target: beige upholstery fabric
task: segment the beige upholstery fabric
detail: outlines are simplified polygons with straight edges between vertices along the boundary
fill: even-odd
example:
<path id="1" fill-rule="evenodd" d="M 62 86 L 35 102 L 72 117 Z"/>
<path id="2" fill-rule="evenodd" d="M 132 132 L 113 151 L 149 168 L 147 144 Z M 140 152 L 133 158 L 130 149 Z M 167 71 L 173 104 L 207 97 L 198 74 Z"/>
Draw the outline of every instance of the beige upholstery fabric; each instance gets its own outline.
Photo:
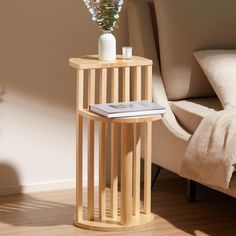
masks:
<path id="1" fill-rule="evenodd" d="M 130 44 L 133 48 L 133 54 L 139 56 L 143 56 L 149 58 L 153 60 L 153 64 L 154 70 L 157 69 L 159 70 L 159 65 L 156 46 L 155 39 L 155 35 L 153 29 L 154 20 L 152 18 L 152 13 L 155 14 L 153 5 L 152 1 L 146 0 L 147 1 L 139 0 L 128 1 L 128 16 L 129 38 Z"/>
<path id="2" fill-rule="evenodd" d="M 222 107 L 220 102 L 218 98 L 216 97 L 211 97 L 207 98 L 203 98 L 195 99 L 184 100 L 180 101 L 170 102 L 172 110 L 173 110 L 178 120 L 183 127 L 187 130 L 193 134 L 196 129 L 201 121 L 206 115 L 215 110 L 217 111 L 222 110 Z"/>
<path id="3" fill-rule="evenodd" d="M 155 102 L 157 102 L 166 107 L 167 111 L 162 121 L 156 122 L 153 123 L 153 129 L 152 162 L 169 170 L 178 173 L 190 134 L 183 129 L 178 123 L 169 105 L 165 91 L 159 66 L 158 49 L 156 51 L 156 45 L 158 45 L 158 41 L 156 37 L 157 31 L 154 6 L 152 0 L 127 0 L 129 30 L 129 40 L 130 44 L 134 49 L 134 54 L 137 55 L 147 57 L 152 59 L 154 63 L 153 70 L 153 98 Z M 175 147 L 175 149 L 169 147 L 170 145 Z"/>
<path id="4" fill-rule="evenodd" d="M 200 51 L 194 52 L 194 55 L 201 66 L 201 67 L 212 85 L 224 108 L 236 107 L 236 50 L 204 50 Z"/>
<path id="5" fill-rule="evenodd" d="M 168 98 L 171 100 L 177 100 L 194 97 L 212 96 L 214 93 L 208 81 L 192 54 L 193 51 L 205 49 L 231 49 L 236 48 L 236 22 L 235 18 L 236 0 L 230 0 L 224 1 L 216 0 L 154 0 L 156 11 L 159 36 L 161 67 L 164 82 Z"/>

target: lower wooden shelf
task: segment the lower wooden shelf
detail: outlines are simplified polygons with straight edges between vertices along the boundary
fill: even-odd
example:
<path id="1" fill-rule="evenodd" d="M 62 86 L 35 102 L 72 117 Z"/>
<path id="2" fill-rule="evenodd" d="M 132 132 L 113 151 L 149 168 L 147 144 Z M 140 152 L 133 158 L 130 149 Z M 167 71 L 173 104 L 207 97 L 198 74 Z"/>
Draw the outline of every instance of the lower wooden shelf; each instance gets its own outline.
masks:
<path id="1" fill-rule="evenodd" d="M 103 231 L 108 232 L 125 231 L 130 230 L 139 229 L 152 223 L 156 217 L 155 215 L 151 213 L 147 214 L 141 212 L 141 213 L 137 216 L 132 215 L 132 223 L 128 225 L 123 225 L 119 222 L 121 222 L 120 216 L 119 216 L 115 219 L 108 217 L 101 221 L 98 215 L 95 214 L 95 217 L 93 221 L 89 220 L 86 220 L 86 217 L 83 218 L 85 219 L 79 222 L 74 219 L 74 225 L 81 228 L 90 230 Z"/>
<path id="2" fill-rule="evenodd" d="M 156 121 L 162 119 L 162 115 L 148 115 L 127 117 L 119 118 L 108 118 L 95 113 L 90 111 L 87 109 L 80 109 L 82 110 L 78 110 L 78 114 L 82 116 L 87 119 L 91 120 L 98 121 L 106 123 L 119 123 L 123 124 L 128 123 L 132 124 L 139 123 L 151 122 Z"/>

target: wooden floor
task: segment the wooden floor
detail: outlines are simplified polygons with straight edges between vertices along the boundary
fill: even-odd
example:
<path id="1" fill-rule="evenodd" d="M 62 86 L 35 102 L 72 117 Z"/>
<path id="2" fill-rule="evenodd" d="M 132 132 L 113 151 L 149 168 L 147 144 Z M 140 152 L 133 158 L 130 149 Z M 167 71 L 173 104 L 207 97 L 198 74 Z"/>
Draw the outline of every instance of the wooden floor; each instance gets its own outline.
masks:
<path id="1" fill-rule="evenodd" d="M 0 236 L 79 236 L 83 235 L 87 236 L 108 235 L 139 236 L 143 235 L 148 236 L 164 236 L 207 235 L 221 236 L 236 235 L 236 200 L 227 196 L 200 186 L 198 188 L 197 203 L 187 203 L 185 199 L 185 181 L 181 179 L 176 180 L 162 180 L 158 182 L 153 191 L 152 196 L 152 210 L 157 216 L 156 221 L 151 225 L 141 230 L 133 232 L 108 233 L 88 231 L 77 228 L 72 225 L 72 221 L 74 210 L 74 190 L 48 192 L 25 195 L 10 196 L 0 197 Z"/>

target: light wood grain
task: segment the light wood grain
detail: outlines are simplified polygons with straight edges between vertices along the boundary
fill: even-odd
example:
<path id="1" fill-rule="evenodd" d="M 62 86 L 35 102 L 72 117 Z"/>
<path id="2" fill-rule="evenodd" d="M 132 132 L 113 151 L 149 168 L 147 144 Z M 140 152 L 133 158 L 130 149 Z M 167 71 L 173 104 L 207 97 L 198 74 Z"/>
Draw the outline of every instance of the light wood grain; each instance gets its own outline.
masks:
<path id="1" fill-rule="evenodd" d="M 88 105 L 96 103 L 95 102 L 95 78 L 96 80 L 95 75 L 95 70 L 93 69 L 89 70 L 88 71 Z"/>
<path id="2" fill-rule="evenodd" d="M 84 94 L 84 71 L 82 70 L 77 70 L 77 80 L 76 97 L 76 102 L 77 110 L 79 109 L 83 109 L 84 107 L 83 108 Z"/>
<path id="3" fill-rule="evenodd" d="M 93 220 L 94 218 L 94 121 L 89 119 L 88 124 L 88 173 L 88 220 Z M 95 70 L 93 69 L 88 71 L 88 106 L 95 103 Z"/>
<path id="4" fill-rule="evenodd" d="M 152 141 L 152 122 L 147 122 L 145 125 L 145 134 L 144 155 L 144 212 L 148 215 L 151 211 L 151 153 L 152 145 L 151 147 Z M 145 69 L 145 99 L 151 101 L 152 101 L 152 67 L 150 66 L 146 66 Z"/>
<path id="5" fill-rule="evenodd" d="M 101 220 L 105 220 L 106 216 L 106 145 L 107 141 L 106 128 L 106 123 L 100 122 L 99 127 L 99 212 L 100 218 Z"/>
<path id="6" fill-rule="evenodd" d="M 99 210 L 100 218 L 101 220 L 105 220 L 106 216 L 106 150 L 107 144 L 106 123 L 102 122 L 100 122 L 99 127 Z M 107 95 L 107 69 L 103 67 L 100 71 L 99 86 L 99 103 L 106 103 Z"/>
<path id="7" fill-rule="evenodd" d="M 77 69 L 93 69 L 110 68 L 125 67 L 142 66 L 146 66 L 151 65 L 153 64 L 152 60 L 147 59 L 145 58 L 134 56 L 133 56 L 131 60 L 124 60 L 123 61 L 122 56 L 118 55 L 117 58 L 117 60 L 113 61 L 108 61 L 110 62 L 104 61 L 100 61 L 96 55 L 91 55 L 80 58 L 71 58 L 69 61 L 69 65 Z"/>
<path id="8" fill-rule="evenodd" d="M 139 124 L 134 124 L 134 165 L 133 170 L 134 168 L 133 181 L 133 201 L 134 215 L 139 216 L 140 214 L 140 175 L 141 147 L 141 125 Z M 139 66 L 134 68 L 134 71 L 132 79 L 133 79 L 133 84 L 134 88 L 133 99 L 137 101 L 141 100 L 141 72 L 141 66 Z"/>
<path id="9" fill-rule="evenodd" d="M 150 121 L 156 121 L 162 119 L 162 116 L 160 115 L 155 115 L 141 116 L 133 117 L 115 118 L 107 118 L 103 116 L 101 116 L 95 113 L 89 111 L 85 109 L 81 110 L 79 110 L 78 113 L 83 116 L 83 117 L 87 119 L 91 119 L 95 121 L 101 121 L 107 123 L 119 123 L 117 124 L 126 123 L 142 123 Z"/>
<path id="10" fill-rule="evenodd" d="M 152 101 L 152 66 L 146 66 L 145 69 L 145 99 L 151 101 Z"/>
<path id="11" fill-rule="evenodd" d="M 152 100 L 152 61 L 141 58 L 134 58 L 125 62 L 118 60 L 114 63 L 98 61 L 91 57 L 86 59 L 71 60 L 71 64 L 79 62 L 76 68 L 79 68 L 77 79 L 77 176 L 76 215 L 74 225 L 87 229 L 110 231 L 124 230 L 139 227 L 152 221 L 154 217 L 151 213 L 151 145 L 151 127 L 152 121 L 161 119 L 161 115 L 129 117 L 109 119 L 89 111 L 89 105 L 95 103 L 95 82 L 96 76 L 95 69 L 99 68 L 99 103 L 106 103 L 108 95 L 107 90 L 108 68 L 111 68 L 110 89 L 112 102 L 118 102 L 120 89 L 122 90 L 122 101 L 141 100 L 142 92 L 142 66 L 144 66 L 145 72 L 144 78 L 145 82 L 144 91 L 145 99 Z M 84 214 L 82 201 L 86 204 L 81 195 L 82 190 L 83 142 L 83 118 L 88 119 L 88 161 L 87 214 Z M 99 121 L 99 194 L 98 211 L 95 210 L 94 203 L 95 199 L 94 186 L 94 151 L 95 121 Z M 140 169 L 141 147 L 141 123 L 145 123 L 145 152 L 144 183 L 144 212 L 140 212 Z M 107 127 L 111 123 L 111 180 L 110 203 L 110 213 L 107 205 L 106 174 L 107 150 L 107 139 L 108 141 Z M 122 128 L 121 147 L 121 209 L 119 214 L 118 210 L 118 182 L 119 122 Z M 119 88 L 119 67 L 122 67 L 122 88 Z M 84 86 L 84 72 L 82 68 L 88 70 L 87 76 L 88 86 Z M 130 83 L 133 82 L 134 90 L 132 99 Z M 84 103 L 84 94 L 87 94 L 87 104 Z M 133 77 L 131 79 L 131 67 L 134 67 Z M 87 92 L 83 90 L 87 88 Z"/>
<path id="12" fill-rule="evenodd" d="M 75 225 L 81 228 L 89 230 L 93 230 L 107 232 L 112 232 L 129 231 L 133 231 L 133 232 L 139 229 L 143 229 L 152 223 L 155 217 L 155 215 L 153 214 L 145 214 L 141 213 L 139 217 L 140 218 L 137 218 L 133 216 L 131 216 L 132 220 L 133 223 L 128 225 L 122 225 L 118 223 L 120 221 L 120 217 L 117 217 L 117 221 L 115 223 L 109 220 L 108 218 L 107 220 L 103 222 L 99 221 L 91 221 L 85 220 L 82 222 L 78 222 L 80 223 L 75 222 Z"/>
<path id="13" fill-rule="evenodd" d="M 108 69 L 104 68 L 100 70 L 99 86 L 99 103 L 106 103 L 107 95 L 107 70 Z"/>
<path id="14" fill-rule="evenodd" d="M 118 124 L 111 124 L 111 215 L 113 219 L 117 219 L 118 205 L 118 166 L 119 138 L 119 129 Z M 118 68 L 114 68 L 112 69 L 111 78 L 111 102 L 115 102 L 114 103 L 119 101 L 119 72 Z"/>
<path id="15" fill-rule="evenodd" d="M 81 221 L 83 218 L 83 199 L 82 195 L 83 183 L 83 117 L 79 115 L 77 117 L 77 123 L 76 147 L 77 145 L 76 152 L 76 219 L 77 221 Z"/>
<path id="16" fill-rule="evenodd" d="M 140 100 L 141 100 L 141 66 L 137 66 L 139 67 L 134 67 L 134 72 L 133 76 L 132 80 L 133 78 L 134 90 L 134 96 L 133 100 L 137 101 Z"/>
<path id="17" fill-rule="evenodd" d="M 111 102 L 115 102 L 113 103 L 119 102 L 119 70 L 118 68 L 115 68 L 111 69 Z"/>
<path id="18" fill-rule="evenodd" d="M 145 122 L 145 136 L 144 155 L 144 197 L 144 211 L 147 215 L 148 214 L 151 212 L 151 163 L 152 165 L 151 159 L 151 155 L 152 131 L 152 124 L 151 122 L 147 122 L 146 124 Z"/>
<path id="19" fill-rule="evenodd" d="M 77 113 L 76 116 L 76 169 L 76 220 L 77 222 L 82 220 L 83 218 L 83 197 L 82 199 L 83 181 L 83 117 Z M 77 73 L 77 86 L 76 101 L 77 111 L 83 108 L 83 95 L 84 77 L 84 73 L 82 70 L 78 70 Z"/>
<path id="20" fill-rule="evenodd" d="M 140 229 L 135 228 L 127 232 L 118 233 L 106 232 L 90 231 L 74 227 L 72 218 L 75 204 L 75 189 L 68 189 L 56 191 L 43 192 L 27 194 L 22 194 L 3 196 L 0 197 L 0 236 L 78 236 L 82 235 L 91 236 L 97 236 L 106 235 L 111 236 L 115 235 L 132 236 L 141 236 L 145 235 L 152 236 L 193 236 L 191 235 L 202 236 L 216 235 L 223 236 L 232 236 L 236 235 L 235 223 L 236 215 L 235 209 L 236 205 L 235 199 L 214 190 L 198 185 L 197 190 L 197 201 L 189 204 L 186 200 L 186 181 L 180 178 L 164 180 L 159 179 L 152 192 L 152 212 L 157 213 L 157 218 L 152 224 Z M 83 194 L 86 199 L 87 192 L 85 188 Z M 95 200 L 98 204 L 98 195 L 95 194 Z M 107 198 L 107 205 L 110 204 Z"/>
<path id="21" fill-rule="evenodd" d="M 125 67 L 124 69 L 123 67 L 123 86 L 122 91 L 123 95 L 122 98 L 123 96 L 123 101 L 130 101 L 130 69 L 129 67 Z"/>
<path id="22" fill-rule="evenodd" d="M 121 155 L 121 224 L 124 225 L 130 225 L 133 223 L 132 220 L 132 183 L 133 155 L 133 135 L 132 137 L 133 132 L 133 128 L 132 124 L 122 124 L 121 137 L 121 146 L 122 144 Z"/>
<path id="23" fill-rule="evenodd" d="M 141 125 L 139 124 L 135 124 L 134 127 L 134 163 L 133 186 L 133 201 L 134 215 L 139 216 L 140 212 L 140 180 L 141 182 L 140 173 L 141 164 L 140 166 L 141 158 Z"/>

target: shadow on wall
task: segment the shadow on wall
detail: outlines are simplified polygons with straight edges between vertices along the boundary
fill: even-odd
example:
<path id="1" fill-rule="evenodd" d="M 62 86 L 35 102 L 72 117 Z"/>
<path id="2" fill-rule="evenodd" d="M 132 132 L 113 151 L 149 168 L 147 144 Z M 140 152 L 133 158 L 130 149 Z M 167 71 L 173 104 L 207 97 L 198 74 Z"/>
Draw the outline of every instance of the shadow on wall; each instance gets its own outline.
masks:
<path id="1" fill-rule="evenodd" d="M 15 193 L 21 193 L 22 191 L 21 187 L 20 186 L 20 182 L 18 177 L 17 172 L 14 167 L 7 163 L 0 162 L 0 196 L 3 195 Z M 1 156 L 0 158 L 1 160 Z"/>
<path id="2" fill-rule="evenodd" d="M 82 1 L 74 0 L 53 0 L 49 1 L 45 0 L 38 1 L 34 0 L 23 0 L 19 1 L 11 0 L 1 2 L 0 13 L 1 42 L 0 47 L 0 65 L 1 63 L 0 77 L 8 88 L 15 93 L 19 93 L 31 99 L 39 100 L 43 102 L 69 109 L 70 111 L 74 111 L 75 103 L 75 70 L 69 67 L 68 60 L 71 57 L 76 57 L 97 52 L 97 41 L 98 37 L 101 32 L 94 21 L 92 21 L 89 13 Z M 122 10 L 120 29 L 116 30 L 118 47 L 119 48 L 127 42 L 127 30 L 125 9 Z"/>
<path id="3" fill-rule="evenodd" d="M 2 87 L 0 84 L 0 102 L 4 101 L 3 100 L 3 98 L 2 98 L 5 93 L 5 89 L 3 85 Z"/>

